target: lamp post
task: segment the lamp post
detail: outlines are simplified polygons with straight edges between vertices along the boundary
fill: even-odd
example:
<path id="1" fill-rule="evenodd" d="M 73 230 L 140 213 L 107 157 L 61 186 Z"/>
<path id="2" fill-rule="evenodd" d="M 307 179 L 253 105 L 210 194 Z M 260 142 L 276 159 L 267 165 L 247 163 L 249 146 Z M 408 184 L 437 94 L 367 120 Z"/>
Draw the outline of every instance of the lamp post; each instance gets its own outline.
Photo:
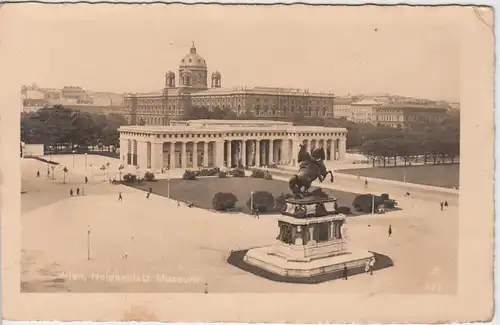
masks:
<path id="1" fill-rule="evenodd" d="M 256 191 L 252 190 L 251 192 L 250 203 L 251 215 L 255 214 L 254 213 L 253 203 L 254 199 L 254 192 Z"/>
<path id="2" fill-rule="evenodd" d="M 407 175 L 407 169 L 405 166 L 404 171 L 404 173 L 403 182 L 406 183 Z"/>
<path id="3" fill-rule="evenodd" d="M 75 150 L 72 151 L 73 163 L 73 169 L 75 165 Z"/>
<path id="4" fill-rule="evenodd" d="M 170 168 L 167 168 L 167 198 L 170 198 Z"/>
<path id="5" fill-rule="evenodd" d="M 85 170 L 87 170 L 87 153 L 85 153 Z"/>
<path id="6" fill-rule="evenodd" d="M 371 194 L 372 198 L 372 216 L 375 212 L 375 195 L 373 194 Z"/>

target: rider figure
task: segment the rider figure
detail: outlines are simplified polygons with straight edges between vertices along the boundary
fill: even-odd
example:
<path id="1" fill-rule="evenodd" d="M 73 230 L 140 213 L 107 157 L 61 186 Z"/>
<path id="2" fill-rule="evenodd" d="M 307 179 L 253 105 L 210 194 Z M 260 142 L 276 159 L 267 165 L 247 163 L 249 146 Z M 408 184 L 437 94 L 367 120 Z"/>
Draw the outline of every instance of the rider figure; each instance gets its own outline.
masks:
<path id="1" fill-rule="evenodd" d="M 324 165 L 325 153 L 324 149 L 321 146 L 320 148 L 316 148 L 312 150 L 311 155 L 311 160 L 316 166 L 319 169 L 318 178 L 321 183 L 325 178 L 326 176 L 326 166 Z"/>

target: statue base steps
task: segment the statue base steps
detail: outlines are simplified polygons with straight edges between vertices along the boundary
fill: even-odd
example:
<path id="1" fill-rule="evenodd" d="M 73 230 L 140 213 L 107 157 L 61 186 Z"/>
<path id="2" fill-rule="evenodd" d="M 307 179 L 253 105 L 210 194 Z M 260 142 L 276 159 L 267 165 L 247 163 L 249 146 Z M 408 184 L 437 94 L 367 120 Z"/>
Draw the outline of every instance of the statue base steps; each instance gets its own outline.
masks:
<path id="1" fill-rule="evenodd" d="M 369 261 L 374 255 L 366 250 L 358 249 L 345 250 L 337 253 L 332 256 L 326 255 L 322 257 L 318 255 L 311 259 L 301 260 L 296 260 L 288 258 L 291 255 L 283 256 L 276 244 L 265 247 L 250 249 L 244 257 L 245 262 L 278 275 L 291 277 L 302 278 L 328 274 L 335 272 L 342 271 L 345 265 L 348 269 L 353 269 L 365 266 L 367 261 Z"/>

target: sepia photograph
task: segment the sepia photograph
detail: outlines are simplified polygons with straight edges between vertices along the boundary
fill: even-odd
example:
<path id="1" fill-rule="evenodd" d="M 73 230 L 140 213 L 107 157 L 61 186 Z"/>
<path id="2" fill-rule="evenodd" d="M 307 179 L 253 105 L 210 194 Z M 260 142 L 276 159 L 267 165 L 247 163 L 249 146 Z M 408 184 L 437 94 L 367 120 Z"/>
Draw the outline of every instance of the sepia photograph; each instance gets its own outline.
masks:
<path id="1" fill-rule="evenodd" d="M 493 316 L 493 90 L 493 18 L 490 9 L 475 7 L 280 6 L 49 4 L 5 4 L 0 16 L 11 18 L 0 24 L 0 40 L 15 61 L 17 100 L 2 119 L 4 131 L 2 141 L 15 143 L 19 157 L 9 150 L 9 164 L 16 164 L 17 176 L 2 166 L 3 182 L 18 177 L 19 191 L 2 192 L 2 201 L 19 196 L 20 208 L 7 218 L 16 220 L 16 283 L 18 294 L 36 301 L 34 310 L 43 313 L 43 297 L 93 300 L 103 294 L 100 320 L 120 320 L 291 321 L 281 313 L 304 306 L 302 322 L 319 320 L 307 314 L 320 309 L 323 321 L 438 322 L 449 320 L 484 321 Z M 202 303 L 222 297 L 264 297 L 271 306 L 290 298 L 294 307 L 277 307 L 276 318 L 248 311 L 212 319 L 196 313 L 182 317 L 174 310 L 160 316 L 161 302 L 150 308 L 138 302 L 120 319 L 105 315 L 109 297 L 131 297 L 136 293 L 148 297 L 190 295 Z M 467 74 L 464 33 L 475 28 L 484 35 L 480 55 L 490 60 L 482 75 Z M 478 275 L 476 302 L 466 311 L 448 301 L 460 296 L 462 285 Z M 371 305 L 344 314 L 323 304 L 319 307 L 310 296 L 345 304 Z M 421 319 L 414 308 L 406 320 L 401 317 L 413 298 L 433 298 Z M 388 296 L 404 305 L 393 317 L 372 306 L 390 309 Z M 463 81 L 474 78 L 491 90 L 474 93 Z M 483 273 L 464 275 L 460 260 Z M 464 219 L 480 224 L 461 235 Z M 69 309 L 63 316 L 38 316 L 75 320 Z M 461 253 L 475 254 L 477 260 L 461 259 Z M 477 318 L 453 318 L 467 312 Z M 3 269 L 10 266 L 3 251 Z"/>

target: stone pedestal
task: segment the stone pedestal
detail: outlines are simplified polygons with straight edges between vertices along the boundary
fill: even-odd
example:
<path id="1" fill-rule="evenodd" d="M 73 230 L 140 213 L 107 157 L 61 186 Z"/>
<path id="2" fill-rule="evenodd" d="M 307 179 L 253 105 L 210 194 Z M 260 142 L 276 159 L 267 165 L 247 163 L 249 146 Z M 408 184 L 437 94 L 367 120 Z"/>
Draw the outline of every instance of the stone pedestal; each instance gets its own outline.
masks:
<path id="1" fill-rule="evenodd" d="M 336 199 L 330 198 L 306 198 L 304 199 L 289 199 L 286 206 L 278 220 L 279 233 L 274 244 L 266 247 L 250 249 L 246 254 L 243 260 L 247 263 L 279 275 L 293 277 L 309 277 L 327 274 L 342 270 L 345 266 L 349 269 L 363 267 L 374 255 L 366 250 L 348 249 L 348 242 L 346 222 L 346 216 L 342 214 L 335 214 L 334 208 Z"/>

